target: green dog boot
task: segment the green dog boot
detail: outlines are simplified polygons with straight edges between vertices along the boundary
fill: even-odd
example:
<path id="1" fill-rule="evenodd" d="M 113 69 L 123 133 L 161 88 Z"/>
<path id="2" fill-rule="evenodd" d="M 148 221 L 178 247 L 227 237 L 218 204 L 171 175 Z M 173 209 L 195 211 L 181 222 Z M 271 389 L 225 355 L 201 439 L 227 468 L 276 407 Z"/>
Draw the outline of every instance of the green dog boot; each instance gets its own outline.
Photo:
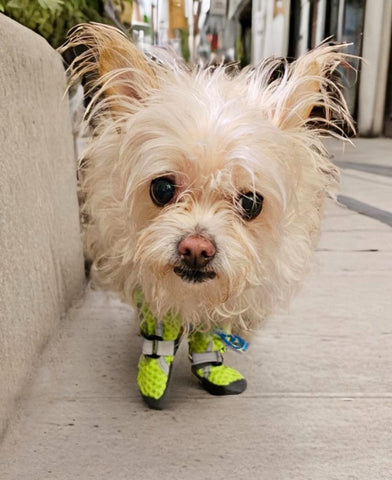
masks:
<path id="1" fill-rule="evenodd" d="M 137 383 L 143 399 L 150 408 L 158 410 L 162 409 L 163 403 L 168 387 L 173 365 L 174 357 L 179 345 L 179 340 L 181 333 L 181 322 L 179 317 L 168 313 L 160 322 L 155 318 L 143 300 L 142 296 L 139 291 L 136 298 L 136 303 L 139 310 L 141 334 L 144 338 L 142 354 L 139 359 Z"/>
<path id="2" fill-rule="evenodd" d="M 246 390 L 247 384 L 246 379 L 236 370 L 223 364 L 223 354 L 226 350 L 226 346 L 220 335 L 217 332 L 211 331 L 209 332 L 195 332 L 190 335 L 188 339 L 189 345 L 189 356 L 192 363 L 192 372 L 199 380 L 204 389 L 212 395 L 228 395 L 239 394 Z M 239 338 L 227 334 L 223 334 L 224 337 L 233 338 Z M 238 350 L 244 350 L 248 347 L 245 341 L 246 346 L 243 348 L 232 347 Z"/>

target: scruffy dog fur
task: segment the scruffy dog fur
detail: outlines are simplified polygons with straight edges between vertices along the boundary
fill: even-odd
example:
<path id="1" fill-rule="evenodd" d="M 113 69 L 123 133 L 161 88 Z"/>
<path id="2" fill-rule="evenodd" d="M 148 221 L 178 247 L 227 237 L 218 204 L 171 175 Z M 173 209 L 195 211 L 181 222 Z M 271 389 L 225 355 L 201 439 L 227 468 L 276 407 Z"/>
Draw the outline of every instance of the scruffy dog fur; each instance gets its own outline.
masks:
<path id="1" fill-rule="evenodd" d="M 82 211 L 89 219 L 84 234 L 86 255 L 93 261 L 92 270 L 95 282 L 118 293 L 124 301 L 133 304 L 133 290 L 140 288 L 152 312 L 158 319 L 169 311 L 180 313 L 184 327 L 209 329 L 218 326 L 230 326 L 238 332 L 253 330 L 270 313 L 287 302 L 297 289 L 310 265 L 313 250 L 318 239 L 324 200 L 337 186 L 338 171 L 330 161 L 321 140 L 331 126 L 337 137 L 343 124 L 351 123 L 344 98 L 331 78 L 332 73 L 346 57 L 336 46 L 322 45 L 281 69 L 282 60 L 270 58 L 253 67 L 234 72 L 222 66 L 209 70 L 192 69 L 164 52 L 144 55 L 117 29 L 96 24 L 80 25 L 70 35 L 66 49 L 83 45 L 87 49 L 72 63 L 71 72 L 74 78 L 87 77 L 87 90 L 92 97 L 86 117 L 93 130 L 92 138 L 81 162 L 80 175 L 83 202 Z M 184 261 L 184 254 L 179 245 L 188 238 L 207 243 L 200 262 Z M 167 199 L 155 201 L 152 189 L 157 179 L 164 179 L 159 189 L 167 190 Z M 322 111 L 320 118 L 314 116 L 314 111 Z"/>

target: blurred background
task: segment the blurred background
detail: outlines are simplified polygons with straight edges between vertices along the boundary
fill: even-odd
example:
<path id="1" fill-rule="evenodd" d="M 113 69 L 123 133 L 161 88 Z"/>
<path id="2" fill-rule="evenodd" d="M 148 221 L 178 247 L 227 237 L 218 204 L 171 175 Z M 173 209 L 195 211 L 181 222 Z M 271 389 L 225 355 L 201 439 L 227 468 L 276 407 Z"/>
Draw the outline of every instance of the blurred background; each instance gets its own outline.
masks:
<path id="1" fill-rule="evenodd" d="M 95 21 L 115 25 L 124 31 L 142 48 L 149 44 L 170 46 L 187 61 L 202 66 L 217 63 L 236 62 L 242 66 L 256 63 L 264 57 L 272 55 L 294 59 L 326 39 L 331 42 L 349 42 L 347 53 L 363 57 L 364 62 L 359 63 L 356 58 L 349 61 L 357 71 L 344 67 L 341 75 L 345 89 L 345 95 L 352 114 L 357 123 L 358 134 L 366 137 L 383 136 L 392 137 L 392 63 L 391 48 L 392 26 L 392 0 L 0 0 L 0 11 L 44 36 L 55 49 L 64 42 L 66 32 L 75 24 L 86 21 Z"/>

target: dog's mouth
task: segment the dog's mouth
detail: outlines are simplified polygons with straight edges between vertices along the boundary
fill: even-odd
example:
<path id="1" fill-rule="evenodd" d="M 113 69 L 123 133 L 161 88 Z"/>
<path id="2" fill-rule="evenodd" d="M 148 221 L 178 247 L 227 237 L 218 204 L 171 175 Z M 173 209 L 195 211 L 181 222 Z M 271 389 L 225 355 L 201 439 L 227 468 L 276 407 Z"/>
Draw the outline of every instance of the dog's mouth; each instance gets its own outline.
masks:
<path id="1" fill-rule="evenodd" d="M 201 270 L 193 269 L 188 267 L 182 266 L 175 266 L 174 269 L 174 273 L 184 280 L 191 283 L 201 283 L 211 279 L 215 278 L 216 274 L 214 271 Z"/>

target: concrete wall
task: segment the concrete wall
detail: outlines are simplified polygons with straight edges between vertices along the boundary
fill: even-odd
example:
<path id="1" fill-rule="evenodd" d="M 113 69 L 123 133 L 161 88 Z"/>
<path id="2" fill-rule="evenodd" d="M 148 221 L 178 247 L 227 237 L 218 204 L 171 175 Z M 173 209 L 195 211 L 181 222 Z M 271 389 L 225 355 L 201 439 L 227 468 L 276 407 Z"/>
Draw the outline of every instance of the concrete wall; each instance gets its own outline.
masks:
<path id="1" fill-rule="evenodd" d="M 62 316 L 75 298 L 83 292 L 84 280 L 82 251 L 79 228 L 73 145 L 67 97 L 64 97 L 65 77 L 60 57 L 43 38 L 0 14 L 0 437 L 31 369 L 52 333 L 58 329 Z"/>

